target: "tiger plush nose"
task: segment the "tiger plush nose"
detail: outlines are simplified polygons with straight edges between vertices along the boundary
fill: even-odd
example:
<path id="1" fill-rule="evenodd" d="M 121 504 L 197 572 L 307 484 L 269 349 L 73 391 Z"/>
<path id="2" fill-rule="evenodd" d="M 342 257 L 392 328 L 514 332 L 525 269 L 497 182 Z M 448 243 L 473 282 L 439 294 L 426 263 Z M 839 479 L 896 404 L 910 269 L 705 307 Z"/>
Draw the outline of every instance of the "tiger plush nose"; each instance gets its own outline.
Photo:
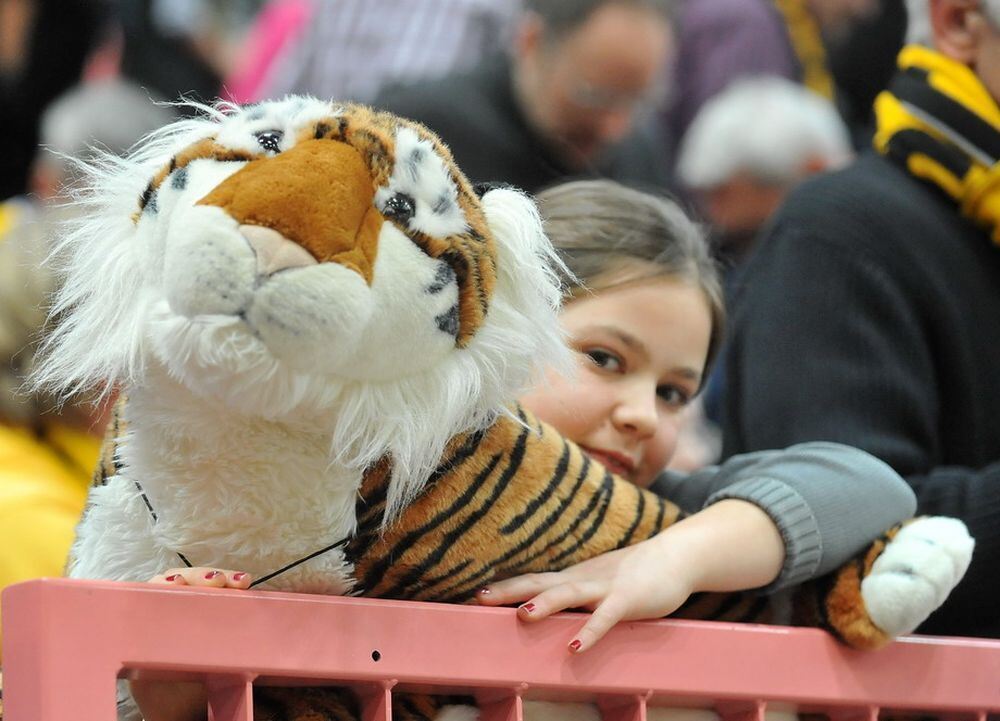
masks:
<path id="1" fill-rule="evenodd" d="M 300 245 L 288 239 L 273 229 L 257 225 L 245 225 L 240 225 L 240 231 L 254 250 L 256 257 L 258 274 L 264 276 L 286 269 L 316 264 L 316 259 Z"/>
<path id="2" fill-rule="evenodd" d="M 318 262 L 334 262 L 356 271 L 371 285 L 379 232 L 385 219 L 373 204 L 375 190 L 368 167 L 357 150 L 343 142 L 323 139 L 305 141 L 277 156 L 261 158 L 252 161 L 210 191 L 198 204 L 220 207 L 240 224 L 240 229 L 257 255 L 258 272 L 264 274 Z"/>

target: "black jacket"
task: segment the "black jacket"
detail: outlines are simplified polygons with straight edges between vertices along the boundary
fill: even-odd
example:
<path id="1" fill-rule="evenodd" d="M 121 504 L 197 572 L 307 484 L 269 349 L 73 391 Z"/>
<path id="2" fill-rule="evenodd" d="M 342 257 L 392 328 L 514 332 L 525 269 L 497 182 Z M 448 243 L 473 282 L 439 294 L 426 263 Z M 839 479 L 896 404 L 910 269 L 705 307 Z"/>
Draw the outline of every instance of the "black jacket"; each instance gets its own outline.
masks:
<path id="1" fill-rule="evenodd" d="M 918 513 L 957 516 L 965 521 L 978 542 L 970 570 L 944 607 L 920 629 L 925 633 L 1000 636 L 1000 247 L 992 243 L 987 231 L 960 216 L 956 205 L 939 190 L 909 176 L 886 159 L 870 153 L 842 172 L 818 178 L 797 188 L 759 243 L 737 290 L 728 365 L 725 436 L 725 455 L 815 440 L 836 441 L 859 447 L 885 460 L 906 478 L 918 496 Z"/>

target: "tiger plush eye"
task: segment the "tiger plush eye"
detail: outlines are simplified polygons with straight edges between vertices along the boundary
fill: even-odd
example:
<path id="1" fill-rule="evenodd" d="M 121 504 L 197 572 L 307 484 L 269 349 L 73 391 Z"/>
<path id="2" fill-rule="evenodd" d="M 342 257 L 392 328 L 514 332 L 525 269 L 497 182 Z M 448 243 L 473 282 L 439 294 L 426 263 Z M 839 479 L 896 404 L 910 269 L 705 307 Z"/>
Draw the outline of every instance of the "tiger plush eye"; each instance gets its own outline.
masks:
<path id="1" fill-rule="evenodd" d="M 415 215 L 415 201 L 411 196 L 401 193 L 397 193 L 387 200 L 382 209 L 382 212 L 385 217 L 390 218 L 402 224 L 406 224 Z"/>
<path id="2" fill-rule="evenodd" d="M 270 131 L 262 131 L 255 134 L 256 139 L 262 148 L 266 151 L 277 153 L 280 149 L 279 145 L 283 135 L 282 131 L 272 130 Z"/>

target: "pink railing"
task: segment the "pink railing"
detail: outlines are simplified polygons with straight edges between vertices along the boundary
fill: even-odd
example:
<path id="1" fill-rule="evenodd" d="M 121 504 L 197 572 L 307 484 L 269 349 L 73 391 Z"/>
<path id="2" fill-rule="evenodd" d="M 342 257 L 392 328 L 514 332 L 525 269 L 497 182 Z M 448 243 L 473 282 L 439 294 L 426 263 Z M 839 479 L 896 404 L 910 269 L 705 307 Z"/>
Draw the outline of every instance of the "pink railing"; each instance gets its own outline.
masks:
<path id="1" fill-rule="evenodd" d="M 115 678 L 202 679 L 209 688 L 211 720 L 244 721 L 252 718 L 252 684 L 317 684 L 330 682 L 357 688 L 364 700 L 364 721 L 389 721 L 391 693 L 402 690 L 473 694 L 480 700 L 483 721 L 520 721 L 523 699 L 597 702 L 606 721 L 645 721 L 647 707 L 715 708 L 725 720 L 762 721 L 769 704 L 825 713 L 837 721 L 917 714 L 982 721 L 988 713 L 1000 713 L 1000 642 L 910 636 L 876 653 L 849 651 L 819 630 L 667 620 L 620 625 L 593 650 L 574 658 L 565 647 L 582 620 L 569 613 L 532 626 L 518 622 L 512 610 L 259 592 L 177 589 L 150 586 L 46 579 L 12 586 L 3 592 L 4 721 L 112 721 L 115 717 Z"/>

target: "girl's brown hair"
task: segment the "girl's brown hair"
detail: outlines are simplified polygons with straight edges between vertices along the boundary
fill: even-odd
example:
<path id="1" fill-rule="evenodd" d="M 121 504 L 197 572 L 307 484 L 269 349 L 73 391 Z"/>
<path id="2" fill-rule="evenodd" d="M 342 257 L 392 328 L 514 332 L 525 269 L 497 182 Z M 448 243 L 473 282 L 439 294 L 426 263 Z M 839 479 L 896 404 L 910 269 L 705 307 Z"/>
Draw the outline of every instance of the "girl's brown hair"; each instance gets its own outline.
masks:
<path id="1" fill-rule="evenodd" d="M 718 268 L 712 256 L 704 233 L 673 200 L 635 190 L 609 180 L 586 180 L 565 183 L 540 192 L 537 201 L 546 231 L 572 275 L 563 275 L 564 300 L 569 301 L 584 294 L 655 277 L 673 277 L 694 283 L 703 291 L 710 308 L 712 329 L 703 377 L 707 377 L 718 352 L 725 331 L 725 304 Z"/>

